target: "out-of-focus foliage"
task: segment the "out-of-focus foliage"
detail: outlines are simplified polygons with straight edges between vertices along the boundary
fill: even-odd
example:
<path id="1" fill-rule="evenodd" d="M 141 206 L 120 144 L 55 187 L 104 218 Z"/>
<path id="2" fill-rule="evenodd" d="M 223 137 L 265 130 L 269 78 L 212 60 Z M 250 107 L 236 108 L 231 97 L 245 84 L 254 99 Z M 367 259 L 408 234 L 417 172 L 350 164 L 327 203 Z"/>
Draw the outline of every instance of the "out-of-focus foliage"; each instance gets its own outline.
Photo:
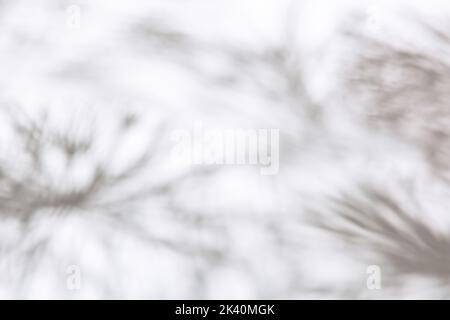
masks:
<path id="1" fill-rule="evenodd" d="M 366 32 L 367 17 L 355 20 L 352 6 L 324 36 L 314 32 L 314 16 L 328 15 L 326 6 L 306 1 L 155 1 L 135 0 L 122 5 L 105 0 L 76 2 L 83 14 L 79 29 L 66 26 L 68 2 L 50 0 L 1 2 L 0 23 L 0 62 L 5 71 L 0 79 L 1 126 L 3 151 L 0 161 L 0 297 L 47 298 L 381 298 L 414 296 L 416 289 L 426 287 L 422 297 L 447 297 L 448 274 L 448 181 L 449 112 L 447 87 L 450 81 L 447 30 L 416 16 L 405 18 L 422 32 L 419 38 L 400 41 L 401 33 L 383 37 Z M 280 172 L 274 176 L 260 176 L 256 167 L 182 165 L 171 160 L 171 132 L 178 128 L 191 128 L 197 120 L 215 128 L 280 128 Z M 383 290 L 372 292 L 366 286 L 366 266 L 378 264 L 383 272 Z M 66 287 L 66 267 L 77 264 L 82 272 L 82 288 L 73 292 Z"/>

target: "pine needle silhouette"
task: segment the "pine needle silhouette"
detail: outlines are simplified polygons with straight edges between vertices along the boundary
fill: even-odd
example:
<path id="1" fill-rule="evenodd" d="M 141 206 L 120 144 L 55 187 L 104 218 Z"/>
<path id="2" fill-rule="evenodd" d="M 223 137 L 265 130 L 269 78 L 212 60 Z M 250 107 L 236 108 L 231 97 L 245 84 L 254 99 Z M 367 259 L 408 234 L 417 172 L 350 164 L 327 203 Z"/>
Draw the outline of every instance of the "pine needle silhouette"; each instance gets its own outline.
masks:
<path id="1" fill-rule="evenodd" d="M 369 123 L 378 127 L 387 128 L 397 135 L 419 146 L 427 157 L 430 165 L 440 172 L 448 171 L 450 167 L 449 159 L 450 133 L 449 127 L 450 107 L 448 103 L 450 96 L 448 89 L 450 82 L 450 62 L 447 58 L 450 47 L 449 31 L 442 27 L 438 27 L 424 21 L 409 13 L 406 20 L 421 29 L 427 37 L 432 45 L 428 47 L 420 43 L 411 43 L 401 38 L 391 41 L 356 31 L 344 30 L 344 34 L 354 41 L 358 54 L 352 68 L 352 75 L 349 79 L 348 86 L 352 88 L 352 96 L 361 95 Z"/>
<path id="2" fill-rule="evenodd" d="M 433 277 L 446 282 L 450 280 L 450 234 L 437 232 L 432 225 L 426 222 L 427 217 L 418 204 L 414 205 L 414 209 L 408 209 L 395 197 L 372 186 L 362 185 L 359 194 L 346 195 L 333 199 L 332 212 L 333 216 L 316 215 L 314 219 L 315 225 L 342 240 L 353 248 L 360 249 L 368 253 L 377 255 L 383 263 L 383 267 L 394 276 L 419 275 Z M 415 203 L 413 196 L 410 203 Z"/>

